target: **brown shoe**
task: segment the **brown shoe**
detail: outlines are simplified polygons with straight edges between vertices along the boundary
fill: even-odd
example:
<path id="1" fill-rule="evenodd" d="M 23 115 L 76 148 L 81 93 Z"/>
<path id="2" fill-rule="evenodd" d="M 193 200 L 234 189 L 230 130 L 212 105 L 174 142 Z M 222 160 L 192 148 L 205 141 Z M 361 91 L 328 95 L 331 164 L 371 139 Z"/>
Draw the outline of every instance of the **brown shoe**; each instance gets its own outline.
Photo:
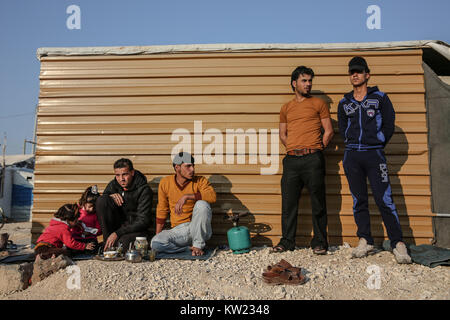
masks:
<path id="1" fill-rule="evenodd" d="M 317 246 L 313 248 L 313 253 L 317 255 L 325 255 L 327 253 L 327 249 L 322 246 Z"/>
<path id="2" fill-rule="evenodd" d="M 305 276 L 300 273 L 293 273 L 288 271 L 284 271 L 280 273 L 263 273 L 262 278 L 265 283 L 272 285 L 286 284 L 287 285 L 300 285 L 305 284 L 306 280 Z"/>
<path id="3" fill-rule="evenodd" d="M 287 250 L 283 245 L 279 244 L 272 248 L 271 249 L 269 253 L 281 253 L 287 251 Z"/>

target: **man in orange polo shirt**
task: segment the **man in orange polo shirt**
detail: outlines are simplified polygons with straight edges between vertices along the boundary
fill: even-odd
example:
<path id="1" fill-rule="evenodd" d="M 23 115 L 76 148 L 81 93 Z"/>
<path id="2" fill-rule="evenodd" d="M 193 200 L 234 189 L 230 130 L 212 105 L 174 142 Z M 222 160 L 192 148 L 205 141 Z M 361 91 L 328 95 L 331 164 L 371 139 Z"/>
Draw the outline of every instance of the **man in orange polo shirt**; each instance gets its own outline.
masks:
<path id="1" fill-rule="evenodd" d="M 151 241 L 151 247 L 158 252 L 174 253 L 185 251 L 189 246 L 193 256 L 199 256 L 204 254 L 203 250 L 206 242 L 212 235 L 211 221 L 212 217 L 212 212 L 210 204 L 216 202 L 216 194 L 213 188 L 207 179 L 201 176 L 195 176 L 194 158 L 188 152 L 181 152 L 173 158 L 173 166 L 176 173 L 175 175 L 165 177 L 160 181 L 158 191 L 158 201 L 156 215 L 156 234 Z M 164 224 L 169 215 L 172 229 L 168 230 L 163 230 Z"/>
<path id="2" fill-rule="evenodd" d="M 326 254 L 328 248 L 327 233 L 327 215 L 325 191 L 325 161 L 322 151 L 329 143 L 334 133 L 332 127 L 328 105 L 321 99 L 311 96 L 312 83 L 314 76 L 313 70 L 304 66 L 295 68 L 291 76 L 291 85 L 296 97 L 281 107 L 279 129 L 281 141 L 286 148 L 287 154 L 283 160 L 283 173 L 281 181 L 282 203 L 282 237 L 278 245 L 273 248 L 271 252 L 281 252 L 295 249 L 295 240 L 297 227 L 298 205 L 302 189 L 306 186 L 311 196 L 313 235 L 311 246 L 315 254 Z M 324 129 L 323 135 L 320 131 Z"/>

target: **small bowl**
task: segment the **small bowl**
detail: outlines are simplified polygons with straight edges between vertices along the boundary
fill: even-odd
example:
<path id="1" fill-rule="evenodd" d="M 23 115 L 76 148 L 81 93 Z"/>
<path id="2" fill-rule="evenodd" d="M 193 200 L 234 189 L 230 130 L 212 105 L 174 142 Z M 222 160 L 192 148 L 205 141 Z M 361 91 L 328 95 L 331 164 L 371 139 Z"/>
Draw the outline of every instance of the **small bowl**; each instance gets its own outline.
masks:
<path id="1" fill-rule="evenodd" d="M 118 251 L 107 251 L 103 253 L 103 256 L 106 258 L 116 258 L 118 253 L 116 252 Z"/>

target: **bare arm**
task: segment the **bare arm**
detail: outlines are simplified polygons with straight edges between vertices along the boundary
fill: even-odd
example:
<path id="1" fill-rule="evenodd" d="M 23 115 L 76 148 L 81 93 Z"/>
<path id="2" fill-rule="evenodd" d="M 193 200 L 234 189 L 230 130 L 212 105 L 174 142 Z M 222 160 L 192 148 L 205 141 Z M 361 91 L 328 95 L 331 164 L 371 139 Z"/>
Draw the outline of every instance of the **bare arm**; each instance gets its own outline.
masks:
<path id="1" fill-rule="evenodd" d="M 286 147 L 287 135 L 287 123 L 279 123 L 279 133 L 280 139 L 283 145 Z"/>
<path id="2" fill-rule="evenodd" d="M 183 213 L 183 207 L 186 201 L 189 200 L 196 200 L 195 198 L 195 194 L 185 194 L 178 200 L 174 208 L 174 213 L 179 215 Z"/>
<path id="3" fill-rule="evenodd" d="M 324 132 L 322 142 L 325 149 L 327 146 L 330 142 L 334 134 L 334 133 L 331 120 L 330 118 L 323 118 L 325 119 L 321 119 L 322 127 L 324 128 Z"/>

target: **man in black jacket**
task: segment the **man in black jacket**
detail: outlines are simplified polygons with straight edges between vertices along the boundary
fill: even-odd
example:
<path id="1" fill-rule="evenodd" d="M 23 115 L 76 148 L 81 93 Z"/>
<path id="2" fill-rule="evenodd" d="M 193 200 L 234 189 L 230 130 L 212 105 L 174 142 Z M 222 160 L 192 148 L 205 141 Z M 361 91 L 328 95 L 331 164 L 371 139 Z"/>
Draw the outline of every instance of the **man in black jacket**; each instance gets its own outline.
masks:
<path id="1" fill-rule="evenodd" d="M 148 237 L 151 220 L 152 199 L 153 197 L 152 191 L 147 182 L 147 178 L 139 171 L 134 169 L 131 160 L 123 158 L 118 160 L 114 163 L 114 168 L 115 178 L 107 185 L 102 196 L 97 199 L 96 206 L 96 210 L 97 214 L 104 238 L 104 251 L 116 244 L 122 243 L 125 252 L 129 248 L 129 244 L 133 242 L 136 237 Z"/>

